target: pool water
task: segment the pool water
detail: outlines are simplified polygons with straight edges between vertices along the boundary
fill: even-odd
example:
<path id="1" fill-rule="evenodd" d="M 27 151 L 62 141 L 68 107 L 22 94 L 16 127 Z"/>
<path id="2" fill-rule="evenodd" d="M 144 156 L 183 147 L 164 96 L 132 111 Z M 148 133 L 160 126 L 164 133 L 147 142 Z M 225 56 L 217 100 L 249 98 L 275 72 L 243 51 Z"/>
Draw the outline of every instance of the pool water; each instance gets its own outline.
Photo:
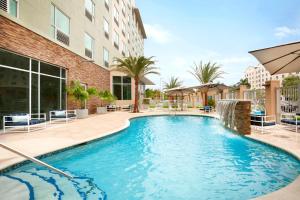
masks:
<path id="1" fill-rule="evenodd" d="M 275 148 L 245 138 L 237 135 L 222 126 L 218 120 L 206 117 L 186 116 L 158 116 L 154 117 L 144 117 L 131 120 L 131 125 L 126 129 L 115 135 L 44 158 L 44 161 L 68 172 L 77 177 L 85 177 L 97 185 L 86 199 L 131 200 L 183 200 L 206 199 L 247 199 L 259 196 L 280 189 L 294 180 L 300 173 L 300 162 L 289 154 Z M 29 184 L 33 183 L 34 199 L 42 199 L 46 194 L 53 199 L 68 199 L 66 195 L 72 195 L 72 186 L 67 187 L 67 180 L 61 180 L 63 177 L 56 181 L 56 185 L 62 185 L 48 189 L 37 183 L 41 178 L 24 177 L 24 173 L 44 174 L 49 178 L 50 172 L 33 164 L 27 164 L 4 175 L 7 180 L 15 181 L 10 177 L 17 176 L 21 179 L 25 179 Z M 83 194 L 70 199 L 84 199 Z"/>

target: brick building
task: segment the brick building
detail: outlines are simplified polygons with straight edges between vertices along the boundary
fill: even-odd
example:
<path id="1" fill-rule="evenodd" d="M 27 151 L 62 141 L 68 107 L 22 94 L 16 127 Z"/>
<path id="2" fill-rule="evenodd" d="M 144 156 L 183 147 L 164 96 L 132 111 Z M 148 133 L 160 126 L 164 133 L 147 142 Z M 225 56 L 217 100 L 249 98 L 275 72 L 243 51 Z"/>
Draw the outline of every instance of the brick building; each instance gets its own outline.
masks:
<path id="1" fill-rule="evenodd" d="M 74 80 L 78 80 L 86 87 L 95 87 L 101 90 L 111 90 L 119 99 L 120 104 L 123 100 L 127 103 L 131 102 L 134 96 L 134 90 L 132 90 L 133 81 L 124 74 L 111 71 L 109 67 L 114 57 L 133 56 L 143 55 L 143 45 L 146 35 L 139 11 L 135 6 L 135 2 L 131 0 L 71 0 L 67 1 L 59 0 L 0 0 L 0 120 L 6 114 L 14 112 L 35 113 L 47 113 L 51 110 L 76 108 L 75 103 L 68 99 L 65 90 L 67 84 Z M 96 109 L 100 102 L 97 98 L 93 98 L 88 101 L 87 107 L 92 114 Z M 127 80 L 126 85 L 122 82 L 114 83 L 114 80 Z"/>

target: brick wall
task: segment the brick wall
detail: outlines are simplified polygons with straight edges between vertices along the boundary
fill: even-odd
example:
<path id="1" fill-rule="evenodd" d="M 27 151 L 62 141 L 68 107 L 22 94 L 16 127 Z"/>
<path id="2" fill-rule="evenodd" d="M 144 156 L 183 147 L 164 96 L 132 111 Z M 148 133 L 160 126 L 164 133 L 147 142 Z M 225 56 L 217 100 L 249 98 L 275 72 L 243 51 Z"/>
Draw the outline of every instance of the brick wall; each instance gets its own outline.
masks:
<path id="1" fill-rule="evenodd" d="M 69 83 L 73 80 L 78 80 L 92 87 L 96 87 L 99 89 L 104 89 L 109 90 L 110 84 L 110 78 L 109 74 L 110 72 L 93 63 L 87 62 L 82 62 L 87 60 L 86 59 L 59 45 L 21 26 L 2 16 L 0 16 L 0 48 L 6 49 L 20 54 L 53 64 L 66 68 L 68 70 L 67 74 Z M 101 102 L 96 98 L 91 98 L 88 102 L 88 106 L 90 113 L 94 113 L 97 106 Z M 69 98 L 68 99 L 68 108 L 72 109 L 76 108 L 76 103 Z"/>

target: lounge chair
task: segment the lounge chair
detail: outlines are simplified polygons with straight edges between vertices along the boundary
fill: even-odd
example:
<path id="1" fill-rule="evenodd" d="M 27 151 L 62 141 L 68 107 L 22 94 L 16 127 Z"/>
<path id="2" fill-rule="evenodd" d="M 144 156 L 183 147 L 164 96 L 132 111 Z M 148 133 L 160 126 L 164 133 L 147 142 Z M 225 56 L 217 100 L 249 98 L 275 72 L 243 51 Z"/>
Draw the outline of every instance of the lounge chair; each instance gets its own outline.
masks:
<path id="1" fill-rule="evenodd" d="M 268 116 L 263 112 L 258 113 L 252 112 L 251 115 L 251 125 L 255 127 L 256 128 L 261 130 L 261 132 L 265 132 L 263 131 L 268 127 L 276 125 L 276 120 L 275 115 L 268 115 Z"/>
<path id="2" fill-rule="evenodd" d="M 133 110 L 133 105 L 124 105 L 123 107 L 122 105 L 122 110 L 125 111 L 129 111 L 129 112 Z"/>
<path id="3" fill-rule="evenodd" d="M 25 132 L 23 131 L 29 132 L 34 129 L 37 130 L 37 129 L 41 129 L 46 127 L 46 114 L 44 113 L 35 114 L 37 113 L 31 114 L 23 113 L 18 113 L 16 114 L 11 114 L 7 116 L 3 116 L 3 130 L 4 134 L 8 129 L 14 130 L 14 132 Z M 22 129 L 23 127 L 23 130 L 19 130 Z"/>
<path id="4" fill-rule="evenodd" d="M 300 127 L 300 113 L 294 114 L 296 113 L 282 113 L 281 116 L 281 123 L 287 125 L 291 126 L 295 126 L 296 132 L 298 132 L 298 128 Z"/>
<path id="5" fill-rule="evenodd" d="M 50 124 L 54 122 L 65 121 L 66 123 L 71 120 L 73 120 L 77 118 L 76 111 L 74 110 L 54 110 L 49 112 Z"/>
<path id="6" fill-rule="evenodd" d="M 209 112 L 207 113 L 212 112 L 212 108 L 213 110 L 212 106 L 204 106 L 204 112 Z"/>

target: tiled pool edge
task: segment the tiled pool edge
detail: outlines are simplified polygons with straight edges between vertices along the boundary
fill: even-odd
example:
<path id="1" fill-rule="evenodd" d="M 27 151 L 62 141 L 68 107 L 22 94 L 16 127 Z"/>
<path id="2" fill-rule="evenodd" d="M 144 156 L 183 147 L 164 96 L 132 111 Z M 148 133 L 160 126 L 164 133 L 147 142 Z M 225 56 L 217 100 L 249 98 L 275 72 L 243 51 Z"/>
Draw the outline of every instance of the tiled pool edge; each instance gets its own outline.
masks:
<path id="1" fill-rule="evenodd" d="M 54 154 L 58 153 L 89 143 L 99 140 L 101 140 L 114 135 L 127 128 L 130 126 L 130 120 L 137 118 L 145 117 L 150 116 L 162 116 L 171 115 L 168 113 L 139 113 L 139 115 L 131 116 L 127 117 L 124 121 L 125 125 L 115 129 L 105 132 L 102 136 L 91 137 L 76 143 L 59 148 L 55 150 L 52 150 L 48 152 L 41 153 L 40 155 L 36 155 L 37 158 L 42 158 L 50 156 Z M 270 193 L 254 198 L 258 200 L 281 199 L 299 199 L 300 193 L 300 175 L 295 180 L 286 186 L 280 189 Z M 265 140 L 245 135 L 246 138 L 272 147 L 277 148 L 287 153 L 300 160 L 300 155 L 292 151 L 287 148 L 281 147 L 277 145 Z M 19 159 L 9 165 L 5 166 L 0 166 L 0 174 L 4 173 L 19 167 L 31 161 L 24 159 Z M 200 113 L 179 113 L 175 115 L 188 116 L 200 116 L 209 117 L 217 119 L 219 118 L 215 115 L 211 115 Z"/>

